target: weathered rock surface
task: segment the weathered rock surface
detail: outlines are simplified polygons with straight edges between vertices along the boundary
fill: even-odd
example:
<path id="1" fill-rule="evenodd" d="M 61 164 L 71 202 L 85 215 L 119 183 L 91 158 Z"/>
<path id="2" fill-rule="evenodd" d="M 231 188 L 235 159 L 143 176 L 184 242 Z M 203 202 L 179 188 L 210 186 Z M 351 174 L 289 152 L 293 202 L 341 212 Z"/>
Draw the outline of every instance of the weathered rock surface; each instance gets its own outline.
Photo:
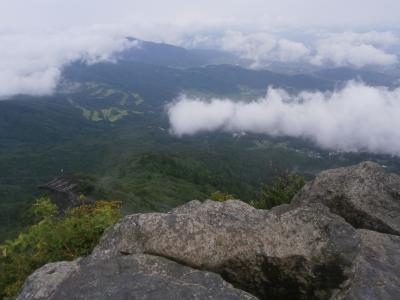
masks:
<path id="1" fill-rule="evenodd" d="M 249 300 L 257 298 L 240 290 L 234 288 L 217 274 L 193 269 L 176 263 L 165 258 L 147 255 L 130 255 L 109 258 L 100 260 L 89 257 L 78 262 L 65 262 L 46 265 L 31 275 L 25 284 L 18 300 L 29 299 L 42 300 L 46 299 L 57 300 L 94 299 L 99 300 L 152 299 L 156 300 L 163 299 L 169 300 L 184 299 L 237 299 Z"/>
<path id="2" fill-rule="evenodd" d="M 147 253 L 165 257 L 189 266 L 218 273 L 236 286 L 263 298 L 284 298 L 309 299 L 318 294 L 331 295 L 351 276 L 351 266 L 360 246 L 355 236 L 355 230 L 340 217 L 332 214 L 323 205 L 301 206 L 270 211 L 258 210 L 240 201 L 232 200 L 221 203 L 208 200 L 203 203 L 193 201 L 168 213 L 138 214 L 126 217 L 106 233 L 99 245 L 93 252 L 93 257 L 104 258 L 127 254 Z"/>
<path id="3" fill-rule="evenodd" d="M 385 173 L 383 169 L 374 163 L 367 162 L 354 167 L 344 168 L 324 172 L 302 190 L 290 205 L 283 205 L 268 211 L 256 209 L 238 200 L 231 200 L 224 202 L 204 201 L 192 201 L 167 213 L 138 214 L 127 216 L 106 232 L 90 257 L 68 263 L 64 262 L 46 265 L 30 276 L 17 300 L 38 299 L 257 299 L 248 293 L 263 299 L 371 299 L 396 300 L 400 298 L 400 238 L 399 234 L 400 224 L 399 195 L 400 181 L 398 176 Z"/>
<path id="4" fill-rule="evenodd" d="M 358 230 L 357 235 L 361 242 L 361 252 L 357 257 L 355 264 L 355 276 L 345 299 L 400 299 L 400 237 L 391 235 L 383 234 L 366 230 Z"/>
<path id="5" fill-rule="evenodd" d="M 20 294 L 17 298 L 17 300 L 34 300 L 49 299 L 54 293 L 57 289 L 68 277 L 79 269 L 78 260 L 70 262 L 62 262 L 50 263 L 42 267 L 29 276 L 24 285 Z"/>
<path id="6" fill-rule="evenodd" d="M 383 167 L 373 162 L 364 162 L 355 166 L 330 170 L 322 172 L 316 179 L 306 185 L 295 197 L 293 202 L 298 204 L 311 203 L 321 203 L 329 207 L 332 212 L 341 216 L 356 228 L 360 228 L 367 229 L 389 234 L 400 235 L 400 176 L 393 174 L 386 173 Z"/>

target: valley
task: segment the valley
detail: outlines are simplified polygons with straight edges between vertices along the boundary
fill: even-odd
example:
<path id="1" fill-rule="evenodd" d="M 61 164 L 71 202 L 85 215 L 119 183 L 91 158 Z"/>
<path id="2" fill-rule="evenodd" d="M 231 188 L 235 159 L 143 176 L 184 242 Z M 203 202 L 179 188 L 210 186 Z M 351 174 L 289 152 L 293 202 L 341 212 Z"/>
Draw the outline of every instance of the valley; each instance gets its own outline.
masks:
<path id="1" fill-rule="evenodd" d="M 309 179 L 321 170 L 356 163 L 365 160 L 375 160 L 395 173 L 400 171 L 400 160 L 395 157 L 362 153 L 343 153 L 320 149 L 304 140 L 255 134 L 204 133 L 193 136 L 176 137 L 170 134 L 166 105 L 182 93 L 209 98 L 216 97 L 228 97 L 244 101 L 264 95 L 269 86 L 281 87 L 291 91 L 306 90 L 329 90 L 351 78 L 356 79 L 363 73 L 346 74 L 340 81 L 342 71 L 322 73 L 318 76 L 311 74 L 286 75 L 264 70 L 253 70 L 222 64 L 190 67 L 172 66 L 151 61 L 151 55 L 146 57 L 146 62 L 126 59 L 113 63 L 82 64 L 77 62 L 65 68 L 63 78 L 55 95 L 37 97 L 20 95 L 0 102 L 0 239 L 12 237 L 19 229 L 30 223 L 29 208 L 34 199 L 40 195 L 37 186 L 63 174 L 82 176 L 94 187 L 94 194 L 97 199 L 116 200 L 122 201 L 124 213 L 155 211 L 165 211 L 193 199 L 205 199 L 218 190 L 229 193 L 247 202 L 255 199 L 261 186 L 286 170 L 296 172 Z M 368 81 L 379 83 L 381 76 L 369 73 Z"/>

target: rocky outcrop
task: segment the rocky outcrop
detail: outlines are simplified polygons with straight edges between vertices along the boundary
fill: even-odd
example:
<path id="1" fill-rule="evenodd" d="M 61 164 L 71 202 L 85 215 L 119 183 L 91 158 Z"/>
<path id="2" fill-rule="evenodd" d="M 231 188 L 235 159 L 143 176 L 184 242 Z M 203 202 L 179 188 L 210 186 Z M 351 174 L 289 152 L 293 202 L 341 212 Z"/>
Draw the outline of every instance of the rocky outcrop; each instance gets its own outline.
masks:
<path id="1" fill-rule="evenodd" d="M 295 197 L 293 202 L 300 204 L 309 203 L 321 203 L 330 208 L 332 212 L 341 216 L 356 228 L 361 228 L 389 234 L 400 235 L 400 176 L 393 174 L 386 173 L 383 167 L 373 162 L 364 162 L 356 166 L 325 171 L 318 175 L 316 179 L 306 185 Z"/>
<path id="2" fill-rule="evenodd" d="M 292 204 L 280 206 L 268 211 L 256 209 L 238 200 L 231 200 L 224 202 L 204 201 L 192 201 L 167 213 L 134 214 L 126 217 L 106 232 L 99 244 L 89 257 L 69 263 L 50 264 L 41 268 L 29 277 L 18 299 L 253 299 L 257 297 L 261 299 L 397 299 L 400 292 L 400 237 L 392 234 L 399 228 L 398 199 L 396 195 L 398 176 L 384 173 L 380 167 L 372 163 L 364 163 L 358 166 L 324 172 L 298 194 Z M 382 194 L 374 193 L 377 188 Z"/>
<path id="3" fill-rule="evenodd" d="M 302 206 L 269 212 L 264 210 L 258 210 L 240 201 L 230 200 L 222 203 L 209 200 L 203 203 L 193 201 L 166 214 L 155 213 L 151 214 L 139 214 L 128 216 L 107 232 L 97 248 L 93 252 L 93 257 L 104 258 L 130 254 L 145 253 L 165 257 L 194 268 L 216 272 L 235 285 L 260 297 L 268 299 L 278 297 L 304 299 L 312 298 L 315 293 L 333 294 L 351 275 L 349 271 L 359 247 L 358 241 L 354 238 L 355 230 L 341 218 L 330 213 L 328 209 L 322 205 Z"/>

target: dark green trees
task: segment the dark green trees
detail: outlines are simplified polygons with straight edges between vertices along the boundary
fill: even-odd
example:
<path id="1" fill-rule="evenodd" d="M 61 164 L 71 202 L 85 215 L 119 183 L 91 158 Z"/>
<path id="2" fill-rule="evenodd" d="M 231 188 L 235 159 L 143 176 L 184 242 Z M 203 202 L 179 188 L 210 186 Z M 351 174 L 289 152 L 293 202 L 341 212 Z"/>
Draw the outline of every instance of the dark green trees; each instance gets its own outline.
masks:
<path id="1" fill-rule="evenodd" d="M 297 192 L 304 186 L 305 182 L 304 178 L 294 173 L 290 172 L 285 172 L 275 178 L 272 184 L 262 186 L 259 196 L 257 200 L 251 203 L 254 207 L 261 209 L 269 209 L 280 204 L 289 203 Z"/>

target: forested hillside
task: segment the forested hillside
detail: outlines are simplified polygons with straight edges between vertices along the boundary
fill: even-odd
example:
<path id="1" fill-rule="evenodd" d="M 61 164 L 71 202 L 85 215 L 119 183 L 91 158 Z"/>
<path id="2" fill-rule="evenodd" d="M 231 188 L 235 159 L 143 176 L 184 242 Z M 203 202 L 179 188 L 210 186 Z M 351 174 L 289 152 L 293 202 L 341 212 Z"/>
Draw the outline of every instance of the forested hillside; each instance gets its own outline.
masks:
<path id="1" fill-rule="evenodd" d="M 289 170 L 310 178 L 321 169 L 350 164 L 368 159 L 379 161 L 393 171 L 399 170 L 399 160 L 393 157 L 364 154 L 336 153 L 319 149 L 307 142 L 283 137 L 275 138 L 263 135 L 211 133 L 193 136 L 177 137 L 170 134 L 166 105 L 181 93 L 205 97 L 226 96 L 245 101 L 265 94 L 267 87 L 271 85 L 289 90 L 325 90 L 335 88 L 343 80 L 362 75 L 343 71 L 304 75 L 288 75 L 259 70 L 251 70 L 229 65 L 213 65 L 184 68 L 180 66 L 170 66 L 175 60 L 166 57 L 167 63 L 160 65 L 149 56 L 145 59 L 140 55 L 129 60 L 129 52 L 124 61 L 88 65 L 75 63 L 65 68 L 62 82 L 53 96 L 30 97 L 22 95 L 0 101 L 0 239 L 14 236 L 16 232 L 30 222 L 30 216 L 26 212 L 35 197 L 42 195 L 37 187 L 62 174 L 83 175 L 91 179 L 96 198 L 123 201 L 123 212 L 166 210 L 192 199 L 203 199 L 218 190 L 229 193 L 245 201 L 255 200 L 263 184 L 270 182 L 275 176 Z M 173 49 L 170 55 L 181 55 L 181 50 Z M 368 73 L 369 79 L 374 80 L 372 73 Z"/>

